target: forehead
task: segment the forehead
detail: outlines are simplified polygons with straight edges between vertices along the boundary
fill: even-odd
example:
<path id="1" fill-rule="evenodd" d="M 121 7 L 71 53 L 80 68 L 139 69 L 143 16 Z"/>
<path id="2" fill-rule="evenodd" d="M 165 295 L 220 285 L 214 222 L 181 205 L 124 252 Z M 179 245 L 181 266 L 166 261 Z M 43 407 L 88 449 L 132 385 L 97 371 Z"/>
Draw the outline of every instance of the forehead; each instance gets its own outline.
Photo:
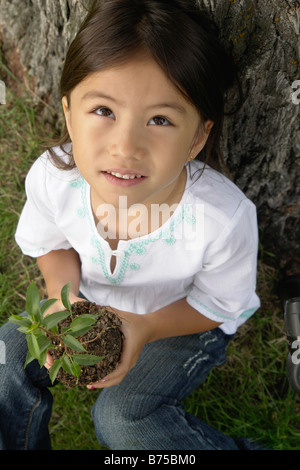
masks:
<path id="1" fill-rule="evenodd" d="M 82 102 L 94 100 L 98 97 L 105 96 L 113 98 L 121 104 L 138 101 L 146 106 L 153 106 L 158 103 L 171 103 L 179 110 L 188 112 L 195 107 L 185 99 L 183 95 L 167 76 L 160 66 L 151 58 L 136 58 L 119 65 L 90 74 L 81 82 L 77 85 L 71 93 L 71 100 L 72 95 Z"/>

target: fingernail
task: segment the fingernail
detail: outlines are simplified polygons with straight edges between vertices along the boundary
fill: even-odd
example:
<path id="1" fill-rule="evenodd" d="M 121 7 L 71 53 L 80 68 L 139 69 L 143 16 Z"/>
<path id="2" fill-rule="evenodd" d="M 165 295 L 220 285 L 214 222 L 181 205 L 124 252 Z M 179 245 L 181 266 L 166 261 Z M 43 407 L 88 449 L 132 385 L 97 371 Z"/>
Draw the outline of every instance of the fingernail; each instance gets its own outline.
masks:
<path id="1" fill-rule="evenodd" d="M 90 386 L 90 389 L 95 389 L 95 386 Z"/>

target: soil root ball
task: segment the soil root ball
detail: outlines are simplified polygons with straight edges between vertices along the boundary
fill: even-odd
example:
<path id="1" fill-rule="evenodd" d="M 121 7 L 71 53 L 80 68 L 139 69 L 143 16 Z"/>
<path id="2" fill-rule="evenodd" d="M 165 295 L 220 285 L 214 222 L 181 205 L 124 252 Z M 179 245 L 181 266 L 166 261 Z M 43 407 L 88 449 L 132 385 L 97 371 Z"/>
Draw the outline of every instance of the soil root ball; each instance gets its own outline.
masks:
<path id="1" fill-rule="evenodd" d="M 79 385 L 87 385 L 99 381 L 114 370 L 117 365 L 120 358 L 122 347 L 122 334 L 120 330 L 121 325 L 121 321 L 117 314 L 109 307 L 104 307 L 88 301 L 79 301 L 72 304 L 72 314 L 66 319 L 60 322 L 58 326 L 59 332 L 70 325 L 74 318 L 82 314 L 100 314 L 92 328 L 86 333 L 76 338 L 90 354 L 101 356 L 105 358 L 95 365 L 91 366 L 81 366 L 81 373 L 78 379 L 61 368 L 57 376 L 57 380 L 65 384 L 66 388 L 70 388 Z M 49 352 L 54 360 L 59 359 L 64 352 L 63 348 L 53 350 L 52 348 Z"/>

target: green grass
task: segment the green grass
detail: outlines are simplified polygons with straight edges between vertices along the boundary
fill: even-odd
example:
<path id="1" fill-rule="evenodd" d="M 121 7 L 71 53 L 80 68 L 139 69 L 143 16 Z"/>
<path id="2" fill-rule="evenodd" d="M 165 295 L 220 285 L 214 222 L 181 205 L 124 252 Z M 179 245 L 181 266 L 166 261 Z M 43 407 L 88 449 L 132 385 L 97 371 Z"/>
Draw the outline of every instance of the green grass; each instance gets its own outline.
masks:
<path id="1" fill-rule="evenodd" d="M 299 399 L 295 393 L 289 388 L 285 371 L 287 348 L 282 310 L 277 298 L 272 292 L 272 285 L 277 271 L 259 262 L 258 288 L 262 302 L 262 307 L 248 322 L 239 329 L 235 339 L 227 350 L 228 360 L 226 364 L 212 371 L 204 385 L 197 390 L 186 401 L 187 409 L 226 434 L 239 437 L 246 436 L 258 441 L 268 447 L 277 450 L 283 450 L 300 449 L 300 412 Z"/>
<path id="2" fill-rule="evenodd" d="M 228 348 L 228 363 L 212 371 L 204 384 L 185 400 L 187 410 L 218 429 L 232 436 L 249 436 L 274 449 L 300 449 L 300 413 L 299 398 L 288 386 L 285 371 L 287 352 L 282 310 L 273 288 L 279 273 L 266 262 L 266 257 L 259 262 L 258 289 L 262 302 L 262 306 L 258 313 L 240 328 L 235 340 Z M 0 173 L 0 324 L 4 322 L 11 313 L 19 313 L 24 310 L 24 294 L 31 280 L 35 280 L 41 289 L 45 289 L 35 261 L 22 255 L 14 240 L 16 225 L 25 200 L 24 183 L 25 176 L 30 166 L 41 152 L 41 141 L 38 136 L 48 128 L 52 118 L 39 103 L 35 105 L 27 92 L 20 98 L 8 90 L 6 106 L 0 106 L 0 142 L 1 148 Z M 81 388 L 66 391 L 63 386 L 59 385 L 52 389 L 54 404 L 50 430 L 54 449 L 90 449 L 103 449 L 97 442 L 90 411 L 97 393 Z"/>
<path id="3" fill-rule="evenodd" d="M 34 264 L 23 257 L 14 241 L 14 235 L 20 212 L 25 200 L 24 179 L 31 163 L 38 152 L 39 144 L 35 138 L 36 130 L 35 113 L 30 99 L 19 99 L 8 91 L 8 105 L 0 107 L 0 132 L 1 152 L 0 175 L 0 203 L 1 225 L 0 248 L 0 318 L 6 315 L 8 311 L 14 313 L 19 310 L 21 302 L 24 298 L 24 293 L 29 280 L 37 276 L 37 270 Z"/>

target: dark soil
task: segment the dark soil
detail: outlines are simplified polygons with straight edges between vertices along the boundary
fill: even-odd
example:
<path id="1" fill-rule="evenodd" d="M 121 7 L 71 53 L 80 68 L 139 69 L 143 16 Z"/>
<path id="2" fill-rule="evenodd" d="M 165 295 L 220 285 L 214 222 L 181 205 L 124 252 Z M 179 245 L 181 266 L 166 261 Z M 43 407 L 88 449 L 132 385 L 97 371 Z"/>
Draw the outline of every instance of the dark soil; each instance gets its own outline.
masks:
<path id="1" fill-rule="evenodd" d="M 80 301 L 72 304 L 72 314 L 66 319 L 60 322 L 58 326 L 60 328 L 68 327 L 74 318 L 82 314 L 101 314 L 91 329 L 85 334 L 76 338 L 90 354 L 101 356 L 105 358 L 97 364 L 92 366 L 81 366 L 81 373 L 78 379 L 65 371 L 61 368 L 57 376 L 58 381 L 64 383 L 68 389 L 77 385 L 87 385 L 99 381 L 114 370 L 120 358 L 122 347 L 122 334 L 120 330 L 121 320 L 113 310 L 108 307 L 99 306 L 94 303 L 87 301 Z M 56 350 L 51 349 L 49 352 L 54 360 L 58 359 L 63 353 L 63 350 L 56 349 Z"/>

